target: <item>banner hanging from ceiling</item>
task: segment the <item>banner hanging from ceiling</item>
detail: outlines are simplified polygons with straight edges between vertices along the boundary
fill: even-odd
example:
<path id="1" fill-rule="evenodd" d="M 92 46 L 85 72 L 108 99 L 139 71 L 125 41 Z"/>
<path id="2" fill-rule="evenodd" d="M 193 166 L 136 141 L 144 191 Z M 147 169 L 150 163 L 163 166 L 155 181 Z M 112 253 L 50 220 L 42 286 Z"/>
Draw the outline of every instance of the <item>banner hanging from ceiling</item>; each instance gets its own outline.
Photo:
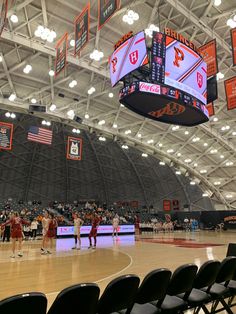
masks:
<path id="1" fill-rule="evenodd" d="M 55 68 L 55 76 L 56 76 L 66 67 L 67 63 L 67 55 L 68 37 L 68 33 L 65 33 L 61 39 L 57 42 L 56 47 L 56 51 Z"/>
<path id="2" fill-rule="evenodd" d="M 98 30 L 99 30 L 103 27 L 105 23 L 109 21 L 109 20 L 120 6 L 120 1 L 118 0 L 98 0 Z"/>
<path id="3" fill-rule="evenodd" d="M 207 64 L 207 77 L 210 77 L 216 75 L 218 72 L 218 66 L 216 48 L 216 41 L 215 39 L 211 41 L 204 45 L 199 48 L 200 53 L 201 53 L 204 60 Z"/>
<path id="4" fill-rule="evenodd" d="M 13 129 L 13 124 L 9 123 L 0 122 L 0 150 L 10 150 L 12 149 L 12 145 Z"/>
<path id="5" fill-rule="evenodd" d="M 77 138 L 71 137 L 69 135 L 67 142 L 67 159 L 74 160 L 81 160 L 82 156 L 82 140 L 81 138 Z"/>
<path id="6" fill-rule="evenodd" d="M 0 37 L 1 35 L 3 30 L 6 22 L 6 19 L 8 7 L 8 0 L 1 0 L 0 3 L 1 1 L 0 8 Z"/>
<path id="7" fill-rule="evenodd" d="M 231 110 L 236 108 L 236 76 L 232 78 L 227 80 L 224 82 L 225 86 L 225 91 L 227 102 L 227 109 L 230 110 Z"/>
<path id="8" fill-rule="evenodd" d="M 170 211 L 171 209 L 171 200 L 163 200 L 163 210 L 166 211 Z"/>
<path id="9" fill-rule="evenodd" d="M 234 67 L 236 64 L 236 28 L 232 29 L 231 30 L 231 38 L 232 46 L 233 62 Z"/>
<path id="10" fill-rule="evenodd" d="M 206 107 L 208 111 L 209 115 L 210 118 L 212 116 L 215 115 L 214 104 L 213 102 L 212 102 L 208 104 L 207 103 Z"/>
<path id="11" fill-rule="evenodd" d="M 89 34 L 90 16 L 90 1 L 78 17 L 77 16 L 74 23 L 75 35 L 75 45 L 74 54 L 75 56 L 80 53 L 80 52 L 85 46 L 88 43 L 89 39 Z"/>

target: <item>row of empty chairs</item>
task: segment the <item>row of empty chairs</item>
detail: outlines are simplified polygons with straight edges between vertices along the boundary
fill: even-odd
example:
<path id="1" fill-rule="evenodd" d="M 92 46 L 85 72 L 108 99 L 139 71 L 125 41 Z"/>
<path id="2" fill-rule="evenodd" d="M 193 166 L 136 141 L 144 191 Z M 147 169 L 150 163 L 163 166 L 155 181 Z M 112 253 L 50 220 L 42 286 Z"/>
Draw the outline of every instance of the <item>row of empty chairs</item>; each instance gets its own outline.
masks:
<path id="1" fill-rule="evenodd" d="M 99 299 L 100 290 L 97 284 L 91 283 L 85 283 L 74 285 L 63 290 L 59 293 L 51 307 L 47 313 L 47 299 L 44 294 L 35 292 L 18 295 L 0 301 L 0 314 L 13 314 L 17 313 L 32 314 L 65 314 L 69 313 L 84 314 L 152 314 L 160 313 L 167 314 L 178 314 L 190 309 L 196 314 L 203 310 L 204 313 L 217 313 L 224 310 L 228 313 L 232 314 L 233 299 L 236 294 L 236 256 L 228 256 L 222 262 L 215 260 L 208 261 L 201 266 L 199 270 L 195 264 L 186 264 L 179 267 L 172 274 L 170 270 L 163 268 L 154 270 L 147 274 L 141 283 L 139 277 L 131 274 L 121 276 L 111 281 L 106 288 Z"/>

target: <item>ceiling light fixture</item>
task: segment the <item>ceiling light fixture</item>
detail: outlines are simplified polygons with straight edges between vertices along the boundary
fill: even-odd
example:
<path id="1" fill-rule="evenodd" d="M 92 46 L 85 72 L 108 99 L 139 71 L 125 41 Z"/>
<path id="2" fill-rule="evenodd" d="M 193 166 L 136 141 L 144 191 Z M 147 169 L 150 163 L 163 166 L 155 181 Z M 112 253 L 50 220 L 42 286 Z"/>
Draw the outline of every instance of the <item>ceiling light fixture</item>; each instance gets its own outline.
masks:
<path id="1" fill-rule="evenodd" d="M 140 134 L 139 132 L 137 135 L 138 138 L 141 138 L 142 136 L 141 132 Z"/>
<path id="2" fill-rule="evenodd" d="M 219 80 L 223 79 L 225 75 L 221 72 L 218 72 L 216 76 L 217 78 L 217 80 Z"/>
<path id="3" fill-rule="evenodd" d="M 109 98 L 113 98 L 114 96 L 114 95 L 111 91 L 108 95 Z"/>
<path id="4" fill-rule="evenodd" d="M 99 141 L 101 141 L 105 142 L 106 140 L 106 138 L 102 136 L 100 136 L 99 139 Z"/>
<path id="5" fill-rule="evenodd" d="M 71 88 L 73 88 L 77 85 L 77 81 L 76 80 L 72 80 L 69 84 L 70 89 Z"/>
<path id="6" fill-rule="evenodd" d="M 32 104 L 34 104 L 38 101 L 34 98 L 32 98 L 31 101 Z"/>
<path id="7" fill-rule="evenodd" d="M 159 27 L 153 24 L 152 24 L 146 29 L 145 30 L 145 34 L 151 38 L 153 37 L 153 31 L 158 32 L 160 31 Z"/>
<path id="8" fill-rule="evenodd" d="M 67 112 L 67 116 L 72 119 L 74 118 L 75 114 L 74 110 L 70 109 L 72 110 L 70 110 Z"/>
<path id="9" fill-rule="evenodd" d="M 98 123 L 98 125 L 104 125 L 105 124 L 105 120 L 100 120 Z"/>
<path id="10" fill-rule="evenodd" d="M 8 98 L 10 102 L 11 100 L 11 102 L 15 101 L 16 97 L 16 94 L 12 93 L 9 97 L 10 98 Z"/>
<path id="11" fill-rule="evenodd" d="M 159 165 L 164 166 L 165 164 L 165 162 L 161 161 L 160 160 Z"/>
<path id="12" fill-rule="evenodd" d="M 122 148 L 127 150 L 129 148 L 128 145 L 123 144 L 122 147 Z"/>
<path id="13" fill-rule="evenodd" d="M 124 23 L 129 23 L 127 24 L 132 25 L 134 22 L 135 21 L 139 20 L 139 14 L 132 10 L 130 10 L 127 12 L 128 13 L 124 15 L 122 19 Z"/>
<path id="14" fill-rule="evenodd" d="M 169 149 L 168 148 L 167 153 L 173 153 L 175 151 L 173 149 Z"/>
<path id="15" fill-rule="evenodd" d="M 70 46 L 75 47 L 75 41 L 76 40 L 72 39 L 70 41 Z"/>
<path id="16" fill-rule="evenodd" d="M 113 128 L 117 128 L 117 124 L 115 122 L 112 126 Z"/>
<path id="17" fill-rule="evenodd" d="M 200 173 L 203 174 L 207 173 L 207 170 L 206 169 L 202 169 L 201 168 Z"/>
<path id="18" fill-rule="evenodd" d="M 90 96 L 91 95 L 96 91 L 95 87 L 91 87 L 87 92 Z"/>
<path id="19" fill-rule="evenodd" d="M 18 23 L 18 18 L 16 14 L 12 14 L 10 18 L 10 20 L 14 23 Z"/>
<path id="20" fill-rule="evenodd" d="M 217 122 L 218 120 L 217 116 L 216 118 L 215 116 L 213 119 L 214 122 Z"/>
<path id="21" fill-rule="evenodd" d="M 90 59 L 97 61 L 101 61 L 99 60 L 102 59 L 104 57 L 104 53 L 103 52 L 96 49 L 90 54 Z"/>
<path id="22" fill-rule="evenodd" d="M 174 173 L 177 175 L 181 175 L 181 171 L 178 170 Z"/>
<path id="23" fill-rule="evenodd" d="M 85 115 L 85 119 L 89 119 L 89 114 L 87 112 Z"/>
<path id="24" fill-rule="evenodd" d="M 53 42 L 57 35 L 55 31 L 54 30 L 50 30 L 50 29 L 41 25 L 38 25 L 38 26 L 34 33 L 35 36 L 41 38 L 43 40 L 45 40 L 51 43 Z"/>
<path id="25" fill-rule="evenodd" d="M 131 134 L 131 130 L 126 130 L 125 133 L 126 135 Z"/>
<path id="26" fill-rule="evenodd" d="M 194 181 L 190 181 L 190 185 L 196 185 L 196 182 Z"/>
<path id="27" fill-rule="evenodd" d="M 48 109 L 52 112 L 56 110 L 56 105 L 55 104 L 51 104 L 50 108 Z"/>
<path id="28" fill-rule="evenodd" d="M 155 142 L 153 141 L 155 140 L 151 139 L 146 142 L 149 144 L 151 144 Z"/>
<path id="29" fill-rule="evenodd" d="M 29 64 L 28 64 L 24 67 L 23 71 L 25 74 L 29 74 L 32 70 L 32 66 Z"/>
<path id="30" fill-rule="evenodd" d="M 51 77 L 55 75 L 55 71 L 51 69 L 52 70 L 49 70 L 48 74 L 50 75 L 48 76 L 52 76 Z"/>
<path id="31" fill-rule="evenodd" d="M 228 161 L 227 163 L 226 161 L 226 166 L 232 166 L 234 163 L 232 161 Z"/>
<path id="32" fill-rule="evenodd" d="M 144 153 L 142 153 L 142 157 L 143 157 L 147 158 L 148 156 L 148 154 Z"/>

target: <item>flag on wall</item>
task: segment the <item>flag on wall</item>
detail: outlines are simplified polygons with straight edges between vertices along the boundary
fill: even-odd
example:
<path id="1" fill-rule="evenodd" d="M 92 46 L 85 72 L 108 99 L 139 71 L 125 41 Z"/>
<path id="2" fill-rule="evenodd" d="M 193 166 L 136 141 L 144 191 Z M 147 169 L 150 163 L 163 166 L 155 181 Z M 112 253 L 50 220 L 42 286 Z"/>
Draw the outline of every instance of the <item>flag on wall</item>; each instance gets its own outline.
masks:
<path id="1" fill-rule="evenodd" d="M 74 55 L 78 55 L 82 48 L 84 48 L 87 43 L 89 40 L 89 35 L 90 15 L 90 3 L 88 3 L 88 4 L 84 9 L 80 15 L 76 18 L 74 23 L 75 35 L 75 44 Z"/>
<path id="2" fill-rule="evenodd" d="M 227 108 L 228 110 L 235 109 L 236 107 L 236 76 L 232 78 L 227 80 L 224 82 L 225 86 L 225 91 L 227 102 Z"/>
<path id="3" fill-rule="evenodd" d="M 12 148 L 12 144 L 13 128 L 13 124 L 9 123 L 0 122 L 0 150 L 11 150 Z"/>
<path id="4" fill-rule="evenodd" d="M 57 42 L 56 47 L 56 51 L 55 68 L 55 76 L 56 76 L 66 67 L 67 63 L 67 55 L 68 37 L 68 33 L 65 33 L 61 39 Z"/>
<path id="5" fill-rule="evenodd" d="M 233 62 L 234 67 L 236 64 L 236 28 L 232 29 L 231 30 L 231 38 L 232 46 Z"/>
<path id="6" fill-rule="evenodd" d="M 214 39 L 199 48 L 200 53 L 201 53 L 204 60 L 207 64 L 207 77 L 210 77 L 216 75 L 218 72 L 218 66 L 216 48 L 216 40 Z"/>
<path id="7" fill-rule="evenodd" d="M 8 7 L 8 0 L 0 0 L 1 4 L 0 5 L 0 37 L 1 35 L 3 30 L 6 22 L 6 19 Z"/>
<path id="8" fill-rule="evenodd" d="M 120 1 L 118 0 L 98 0 L 98 30 L 99 30 L 103 27 L 105 23 L 109 21 L 109 20 L 120 6 Z"/>
<path id="9" fill-rule="evenodd" d="M 81 138 L 77 138 L 71 137 L 69 135 L 67 142 L 67 159 L 74 160 L 81 160 L 82 156 L 82 140 Z"/>
<path id="10" fill-rule="evenodd" d="M 42 128 L 34 126 L 30 126 L 27 139 L 30 141 L 38 142 L 38 143 L 50 145 L 52 144 L 52 131 L 47 129 Z"/>

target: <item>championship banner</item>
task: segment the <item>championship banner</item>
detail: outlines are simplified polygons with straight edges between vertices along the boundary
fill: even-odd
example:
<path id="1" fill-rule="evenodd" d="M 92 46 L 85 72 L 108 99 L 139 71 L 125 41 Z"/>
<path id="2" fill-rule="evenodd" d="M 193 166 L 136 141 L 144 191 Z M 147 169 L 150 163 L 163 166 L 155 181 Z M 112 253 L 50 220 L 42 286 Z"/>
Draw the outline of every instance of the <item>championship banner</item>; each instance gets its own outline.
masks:
<path id="1" fill-rule="evenodd" d="M 231 38 L 232 46 L 233 62 L 234 67 L 236 64 L 236 28 L 232 29 L 231 30 Z"/>
<path id="2" fill-rule="evenodd" d="M 98 0 L 98 30 L 99 30 L 103 27 L 105 23 L 109 21 L 109 20 L 115 12 L 119 7 L 119 0 Z"/>
<path id="3" fill-rule="evenodd" d="M 171 200 L 163 200 L 163 210 L 166 211 L 170 211 L 171 209 Z"/>
<path id="4" fill-rule="evenodd" d="M 227 80 L 224 82 L 225 86 L 225 91 L 227 102 L 227 109 L 230 110 L 231 110 L 236 108 L 236 76 L 232 78 Z"/>
<path id="5" fill-rule="evenodd" d="M 218 72 L 218 66 L 216 48 L 216 40 L 213 40 L 204 45 L 199 48 L 200 53 L 201 53 L 204 60 L 207 64 L 207 77 L 210 77 L 216 75 Z"/>
<path id="6" fill-rule="evenodd" d="M 7 13 L 8 7 L 8 0 L 0 0 L 1 4 L 0 5 L 0 11 L 1 9 L 0 14 L 0 37 L 1 35 L 5 25 Z"/>
<path id="7" fill-rule="evenodd" d="M 67 146 L 67 159 L 74 160 L 81 160 L 82 156 L 82 139 L 80 138 L 68 137 Z"/>
<path id="8" fill-rule="evenodd" d="M 172 203 L 173 206 L 173 210 L 179 210 L 179 200 L 173 200 Z"/>
<path id="9" fill-rule="evenodd" d="M 74 55 L 77 55 L 85 46 L 89 40 L 89 35 L 90 15 L 90 3 L 88 3 L 88 4 L 84 9 L 80 15 L 76 18 L 74 23 L 75 35 L 75 44 Z"/>
<path id="10" fill-rule="evenodd" d="M 209 115 L 210 118 L 212 116 L 215 115 L 214 107 L 214 103 L 212 102 L 208 104 L 207 103 L 206 107 L 208 111 Z"/>
<path id="11" fill-rule="evenodd" d="M 68 37 L 68 33 L 65 33 L 61 39 L 58 42 L 56 46 L 56 51 L 55 68 L 55 76 L 56 76 L 66 67 L 67 63 L 67 53 Z"/>
<path id="12" fill-rule="evenodd" d="M 13 129 L 13 124 L 9 123 L 0 122 L 0 150 L 10 150 L 12 149 L 12 145 Z"/>

